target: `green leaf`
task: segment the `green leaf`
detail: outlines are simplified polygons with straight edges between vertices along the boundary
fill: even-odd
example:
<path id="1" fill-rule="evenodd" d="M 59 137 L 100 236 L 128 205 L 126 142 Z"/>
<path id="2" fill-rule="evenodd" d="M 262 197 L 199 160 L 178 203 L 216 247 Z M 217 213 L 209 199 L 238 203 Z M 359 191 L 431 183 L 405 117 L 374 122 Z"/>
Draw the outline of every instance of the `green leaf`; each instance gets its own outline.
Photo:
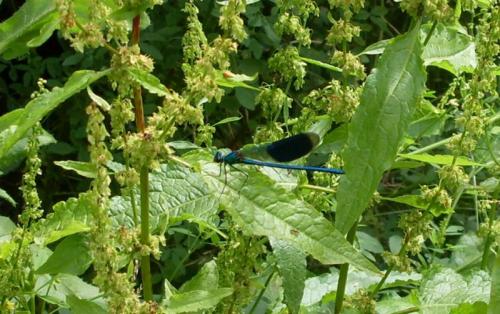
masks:
<path id="1" fill-rule="evenodd" d="M 54 161 L 54 165 L 55 164 L 66 170 L 69 170 L 74 171 L 80 175 L 87 178 L 96 178 L 97 174 L 97 170 L 95 167 L 95 165 L 89 162 L 74 161 L 70 160 L 66 160 L 64 161 Z"/>
<path id="2" fill-rule="evenodd" d="M 89 300 L 103 308 L 106 308 L 105 301 L 102 296 L 102 292 L 100 292 L 98 288 L 85 282 L 77 276 L 68 274 L 59 274 L 55 276 L 52 276 L 45 274 L 38 276 L 37 277 L 34 290 L 37 296 L 51 304 L 56 304 L 63 307 L 70 307 L 66 302 L 68 296 L 74 295 L 80 299 Z"/>
<path id="3" fill-rule="evenodd" d="M 52 33 L 55 28 L 55 23 L 58 22 L 58 16 L 55 5 L 55 1 L 51 0 L 28 0 L 9 18 L 0 24 L 0 55 L 7 59 L 15 58 L 24 54 L 28 51 L 29 47 L 33 47 L 41 45 Z"/>
<path id="4" fill-rule="evenodd" d="M 150 92 L 159 96 L 168 96 L 172 93 L 164 86 L 158 78 L 152 74 L 140 69 L 134 68 L 129 68 L 127 70 L 131 76 L 131 78 L 142 86 Z"/>
<path id="5" fill-rule="evenodd" d="M 82 193 L 78 198 L 70 198 L 67 200 L 56 203 L 53 207 L 53 212 L 48 215 L 44 220 L 39 222 L 36 230 L 35 237 L 38 241 L 47 244 L 54 242 L 66 236 L 90 230 L 90 226 L 93 220 L 91 212 L 92 206 L 89 198 L 89 194 Z"/>
<path id="6" fill-rule="evenodd" d="M 445 25 L 438 23 L 428 43 L 424 48 L 422 57 L 426 66 L 430 65 L 438 67 L 457 75 L 463 72 L 472 72 L 477 66 L 477 57 L 475 51 L 475 46 L 473 38 L 454 27 Z M 431 27 L 431 24 L 422 25 L 422 33 L 421 38 L 424 40 Z"/>
<path id="7" fill-rule="evenodd" d="M 408 205 L 417 208 L 422 209 L 426 209 L 429 205 L 429 203 L 424 200 L 420 195 L 400 195 L 402 196 L 392 197 L 381 197 L 381 199 L 386 200 Z"/>
<path id="8" fill-rule="evenodd" d="M 338 67 L 313 59 L 304 57 L 300 57 L 300 60 L 304 61 L 304 62 L 324 68 L 332 71 L 341 73 L 342 71 L 342 69 Z"/>
<path id="9" fill-rule="evenodd" d="M 322 274 L 318 276 L 307 278 L 302 301 L 302 305 L 309 306 L 320 302 L 328 294 L 336 291 L 339 275 L 339 270 L 332 268 L 329 273 Z M 360 289 L 368 289 L 376 285 L 380 281 L 381 276 L 357 270 L 350 270 L 347 278 L 346 289 L 345 291 L 346 295 L 351 295 L 355 293 Z M 414 283 L 420 279 L 421 275 L 414 273 L 410 274 L 395 272 L 391 272 L 384 285 L 384 287 L 395 285 L 397 283 L 401 286 L 406 286 L 410 283 Z"/>
<path id="10" fill-rule="evenodd" d="M 254 110 L 256 105 L 255 103 L 255 99 L 258 93 L 254 90 L 240 88 L 236 88 L 235 90 L 235 94 L 236 98 L 241 105 L 246 108 L 250 110 Z"/>
<path id="11" fill-rule="evenodd" d="M 283 281 L 285 303 L 287 304 L 289 310 L 292 314 L 299 313 L 300 306 L 304 291 L 307 271 L 306 266 L 306 255 L 301 251 L 297 249 L 292 245 L 285 241 L 275 240 L 271 237 L 270 241 L 273 248 L 273 253 L 276 257 L 279 272 Z"/>
<path id="12" fill-rule="evenodd" d="M 26 135 L 22 138 L 9 149 L 0 159 L 0 172 L 6 174 L 12 171 L 20 166 L 24 160 L 26 156 L 28 149 L 28 145 L 29 137 L 31 137 L 31 130 L 29 130 Z M 44 130 L 42 130 L 42 134 L 40 134 L 37 138 L 40 146 L 45 146 L 49 144 L 55 143 L 56 141 L 52 135 Z M 0 133 L 0 146 L 11 136 L 15 133 L 17 128 L 15 125 Z"/>
<path id="13" fill-rule="evenodd" d="M 473 304 L 469 303 L 464 303 L 458 306 L 458 307 L 451 310 L 450 314 L 486 314 L 488 309 L 488 304 L 484 302 L 474 302 Z"/>
<path id="14" fill-rule="evenodd" d="M 496 314 L 495 309 L 500 308 L 500 247 L 497 246 L 495 262 L 493 267 L 492 274 L 492 279 L 490 295 L 489 309 L 488 314 Z"/>
<path id="15" fill-rule="evenodd" d="M 347 139 L 348 133 L 347 126 L 348 125 L 344 124 L 339 127 L 328 133 L 323 139 L 320 145 L 316 148 L 310 154 L 307 159 L 307 163 L 310 165 L 319 165 L 323 164 L 328 161 L 332 153 L 339 153 L 343 147 Z"/>
<path id="16" fill-rule="evenodd" d="M 210 290 L 219 287 L 219 275 L 217 265 L 214 260 L 204 264 L 204 265 L 196 275 L 188 281 L 183 284 L 179 290 L 180 293 L 184 293 L 199 290 Z"/>
<path id="17" fill-rule="evenodd" d="M 468 266 L 473 265 L 479 261 L 480 261 L 483 253 L 484 245 L 483 240 L 474 233 L 469 232 L 460 236 L 456 244 L 451 249 L 452 253 L 451 254 L 450 262 L 451 266 L 457 269 L 463 269 Z"/>
<path id="18" fill-rule="evenodd" d="M 217 74 L 216 83 L 220 86 L 230 88 L 234 88 L 239 87 L 248 89 L 256 91 L 260 91 L 260 89 L 256 87 L 247 84 L 245 81 L 254 81 L 257 76 L 257 74 L 251 77 L 243 74 L 238 74 L 230 73 L 229 75 L 219 71 Z"/>
<path id="19" fill-rule="evenodd" d="M 63 87 L 55 87 L 49 92 L 43 94 L 29 102 L 24 109 L 22 114 L 16 122 L 17 127 L 13 133 L 0 144 L 0 159 L 4 157 L 11 147 L 16 143 L 39 121 L 64 101 L 88 86 L 95 81 L 108 74 L 109 70 L 99 72 L 84 70 L 80 71 L 74 72 Z"/>
<path id="20" fill-rule="evenodd" d="M 408 135 L 413 138 L 425 137 L 428 136 L 439 135 L 443 128 L 447 118 L 446 112 L 443 110 L 435 108 L 430 101 L 422 100 L 419 104 L 415 113 L 412 118 L 412 121 L 408 129 Z"/>
<path id="21" fill-rule="evenodd" d="M 4 240 L 11 237 L 10 236 L 10 235 L 13 230 L 15 230 L 16 226 L 12 221 L 10 218 L 4 216 L 0 216 L 0 243 L 5 241 Z"/>
<path id="22" fill-rule="evenodd" d="M 406 132 L 415 108 L 420 99 L 425 86 L 426 75 L 422 65 L 421 55 L 421 46 L 418 36 L 418 24 L 412 31 L 405 35 L 398 37 L 389 44 L 380 58 L 376 68 L 369 76 L 365 84 L 360 104 L 349 125 L 347 145 L 343 153 L 345 175 L 341 178 L 337 194 L 338 204 L 336 226 L 341 233 L 346 233 L 363 212 L 376 189 L 384 172 L 391 167 L 401 142 Z"/>
<path id="23" fill-rule="evenodd" d="M 150 223 L 153 230 L 157 227 L 162 217 L 169 217 L 169 219 L 191 215 L 211 224 L 217 219 L 216 214 L 218 210 L 218 203 L 219 193 L 210 191 L 199 174 L 193 172 L 189 169 L 172 163 L 161 165 L 159 170 L 151 172 L 150 177 Z M 117 226 L 133 226 L 133 212 L 130 199 L 130 196 L 118 196 L 111 199 L 110 215 Z M 138 203 L 139 197 L 138 192 L 135 198 Z"/>
<path id="24" fill-rule="evenodd" d="M 370 45 L 362 51 L 359 55 L 375 55 L 382 54 L 387 46 L 388 45 L 390 44 L 391 40 L 387 39 L 385 40 L 381 40 L 375 43 Z"/>
<path id="25" fill-rule="evenodd" d="M 476 271 L 465 277 L 450 269 L 444 269 L 423 280 L 420 288 L 421 302 L 421 312 L 425 314 L 445 313 L 458 306 L 465 303 L 473 303 L 477 301 L 488 302 L 491 284 L 491 280 L 488 274 L 484 271 L 480 270 Z"/>
<path id="26" fill-rule="evenodd" d="M 90 86 L 88 86 L 87 89 L 87 93 L 92 101 L 93 101 L 98 105 L 100 106 L 102 110 L 107 111 L 109 111 L 111 108 L 110 104 L 103 98 L 97 95 L 91 90 Z"/>
<path id="27" fill-rule="evenodd" d="M 299 199 L 294 194 L 276 186 L 272 180 L 252 167 L 245 168 L 246 175 L 234 170 L 221 176 L 219 165 L 212 163 L 204 163 L 201 170 L 206 174 L 206 179 L 213 190 L 222 193 L 221 197 L 224 207 L 237 223 L 250 233 L 254 235 L 273 237 L 277 239 L 289 242 L 296 247 L 310 254 L 324 264 L 332 264 L 349 263 L 359 268 L 374 272 L 378 272 L 377 268 L 349 244 L 345 239 L 322 214 L 317 211 L 310 205 Z M 211 159 L 211 155 L 203 157 L 198 154 L 192 154 L 191 158 L 199 160 L 203 158 Z M 231 169 L 238 169 L 234 165 Z"/>
<path id="28" fill-rule="evenodd" d="M 233 290 L 229 288 L 213 288 L 207 291 L 205 290 L 198 290 L 190 291 L 185 293 L 181 293 L 173 294 L 170 298 L 168 302 L 165 307 L 166 313 L 179 313 L 192 312 L 211 309 L 216 305 L 224 298 L 232 294 Z"/>
<path id="29" fill-rule="evenodd" d="M 223 119 L 218 122 L 212 125 L 215 127 L 215 126 L 224 124 L 233 122 L 241 120 L 242 117 L 230 117 Z"/>
<path id="30" fill-rule="evenodd" d="M 66 238 L 58 244 L 54 252 L 44 264 L 36 270 L 36 274 L 50 274 L 65 273 L 69 274 L 80 275 L 84 273 L 90 265 L 92 261 L 92 259 L 87 248 L 86 239 L 82 234 L 76 234 Z"/>
<path id="31" fill-rule="evenodd" d="M 109 313 L 105 309 L 92 301 L 79 298 L 76 296 L 71 294 L 66 297 L 66 302 L 69 306 L 71 310 L 71 313 L 76 314 L 104 314 Z"/>
<path id="32" fill-rule="evenodd" d="M 417 298 L 410 295 L 406 297 L 402 298 L 397 295 L 395 296 L 390 296 L 385 298 L 381 301 L 377 302 L 376 307 L 376 314 L 390 314 L 399 313 L 409 313 L 418 312 L 419 308 L 418 307 L 419 303 Z"/>
<path id="33" fill-rule="evenodd" d="M 16 202 L 15 201 L 4 189 L 0 188 L 0 197 L 8 202 L 14 207 L 16 206 Z"/>
<path id="34" fill-rule="evenodd" d="M 425 154 L 399 154 L 400 157 L 408 159 L 415 160 L 423 162 L 430 164 L 451 165 L 453 163 L 454 155 L 432 155 L 424 153 Z M 482 164 L 474 162 L 466 157 L 462 156 L 458 156 L 455 161 L 455 165 L 460 166 L 482 166 Z"/>

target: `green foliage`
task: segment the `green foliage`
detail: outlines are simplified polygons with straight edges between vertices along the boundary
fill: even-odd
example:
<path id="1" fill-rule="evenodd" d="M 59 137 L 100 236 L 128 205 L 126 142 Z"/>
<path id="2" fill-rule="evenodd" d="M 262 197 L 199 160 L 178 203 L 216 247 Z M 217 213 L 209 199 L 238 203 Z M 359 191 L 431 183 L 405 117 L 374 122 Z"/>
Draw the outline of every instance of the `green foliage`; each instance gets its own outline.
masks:
<path id="1" fill-rule="evenodd" d="M 281 0 L 273 2 L 249 1 L 28 0 L 18 8 L 14 2 L 0 1 L 5 16 L 0 25 L 0 101 L 3 105 L 0 127 L 0 313 L 188 313 L 392 313 L 396 312 L 449 313 L 493 313 L 500 306 L 498 240 L 500 235 L 498 213 L 500 154 L 498 85 L 500 42 L 500 3 L 496 1 L 339 1 Z M 237 164 L 215 164 L 213 146 L 239 148 L 246 157 L 269 159 L 265 144 L 299 132 L 316 132 L 319 143 L 311 154 L 296 163 L 344 168 L 346 174 L 302 173 Z"/>

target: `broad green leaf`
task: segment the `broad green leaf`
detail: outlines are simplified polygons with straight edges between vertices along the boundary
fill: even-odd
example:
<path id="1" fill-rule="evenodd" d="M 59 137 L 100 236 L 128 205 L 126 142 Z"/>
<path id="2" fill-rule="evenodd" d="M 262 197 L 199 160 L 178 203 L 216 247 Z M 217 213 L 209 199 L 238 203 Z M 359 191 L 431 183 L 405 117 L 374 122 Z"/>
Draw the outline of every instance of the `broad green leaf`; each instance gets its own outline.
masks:
<path id="1" fill-rule="evenodd" d="M 164 86 L 158 78 L 152 74 L 142 70 L 134 68 L 130 68 L 128 71 L 132 79 L 138 83 L 150 92 L 159 96 L 168 96 L 172 93 Z"/>
<path id="2" fill-rule="evenodd" d="M 24 109 L 19 108 L 8 112 L 0 116 L 0 132 L 2 132 L 11 126 L 16 124 L 16 123 L 23 114 Z"/>
<path id="3" fill-rule="evenodd" d="M 252 90 L 250 89 L 238 88 L 236 89 L 235 90 L 235 94 L 236 98 L 241 105 L 246 108 L 250 110 L 254 110 L 256 105 L 255 100 L 256 96 L 258 95 L 258 91 Z"/>
<path id="4" fill-rule="evenodd" d="M 329 293 L 336 291 L 339 275 L 339 270 L 331 268 L 330 273 L 322 274 L 318 276 L 308 278 L 306 281 L 306 286 L 304 290 L 304 295 L 302 301 L 302 305 L 309 306 L 319 302 Z M 357 270 L 350 270 L 347 279 L 345 294 L 347 295 L 351 295 L 355 293 L 360 289 L 367 289 L 376 285 L 382 277 L 371 273 Z M 408 273 L 391 272 L 384 285 L 384 287 L 391 286 L 406 286 L 410 283 L 414 283 L 421 279 L 421 275 L 416 273 L 406 274 Z"/>
<path id="5" fill-rule="evenodd" d="M 304 61 L 304 62 L 324 68 L 332 71 L 341 73 L 342 71 L 342 69 L 338 67 L 313 59 L 304 57 L 300 57 L 300 60 Z"/>
<path id="6" fill-rule="evenodd" d="M 484 302 L 478 302 L 480 301 L 472 303 L 463 303 L 456 308 L 453 308 L 450 313 L 451 314 L 486 314 L 488 309 L 488 304 Z"/>
<path id="7" fill-rule="evenodd" d="M 417 298 L 410 295 L 403 298 L 399 297 L 396 293 L 396 296 L 391 296 L 391 295 L 376 303 L 376 314 L 392 314 L 400 312 L 401 313 L 413 313 L 413 312 L 417 313 L 419 308 L 418 307 L 419 303 Z"/>
<path id="8" fill-rule="evenodd" d="M 16 202 L 15 201 L 4 189 L 0 188 L 0 198 L 5 200 L 11 204 L 14 208 L 16 206 Z"/>
<path id="9" fill-rule="evenodd" d="M 35 237 L 38 241 L 47 244 L 54 242 L 66 236 L 90 230 L 93 218 L 91 213 L 92 207 L 91 203 L 89 199 L 89 194 L 82 193 L 78 198 L 70 198 L 65 201 L 58 202 L 53 207 L 53 212 L 49 214 L 46 218 L 37 225 Z"/>
<path id="10" fill-rule="evenodd" d="M 102 294 L 97 287 L 87 283 L 75 275 L 65 274 L 59 274 L 55 276 L 51 276 L 44 273 L 43 275 L 37 276 L 34 290 L 37 296 L 51 304 L 56 304 L 63 307 L 70 307 L 66 302 L 68 296 L 73 295 L 84 300 L 90 300 L 94 303 L 99 305 L 103 308 L 106 308 L 105 301 L 102 296 Z"/>
<path id="11" fill-rule="evenodd" d="M 85 162 L 69 160 L 64 160 L 66 161 L 54 161 L 54 165 L 55 164 L 66 170 L 69 170 L 74 171 L 80 175 L 87 178 L 96 178 L 97 174 L 97 170 L 95 167 L 95 165 L 89 162 Z"/>
<path id="12" fill-rule="evenodd" d="M 74 295 L 68 295 L 66 298 L 66 303 L 70 306 L 71 313 L 76 314 L 105 314 L 109 312 L 97 304 L 89 300 L 81 299 Z"/>
<path id="13" fill-rule="evenodd" d="M 5 241 L 4 240 L 11 237 L 10 236 L 10 235 L 13 230 L 15 230 L 16 226 L 12 221 L 10 218 L 4 216 L 0 216 L 0 243 Z"/>
<path id="14" fill-rule="evenodd" d="M 12 171 L 20 166 L 24 160 L 26 156 L 28 149 L 28 145 L 29 137 L 31 137 L 31 130 L 29 130 L 26 135 L 22 138 L 9 149 L 0 159 L 0 172 L 6 174 Z M 49 144 L 55 143 L 56 141 L 52 135 L 44 130 L 42 130 L 42 134 L 40 134 L 37 138 L 40 146 L 45 146 Z M 14 125 L 0 133 L 0 146 L 11 136 L 15 133 L 17 127 Z"/>
<path id="15" fill-rule="evenodd" d="M 490 276 L 485 271 L 479 270 L 472 273 L 465 277 L 450 269 L 444 269 L 423 280 L 420 288 L 421 302 L 421 313 L 428 314 L 441 313 L 445 313 L 458 306 L 465 303 L 472 303 L 479 301 L 488 303 L 489 299 L 491 280 Z"/>
<path id="16" fill-rule="evenodd" d="M 356 231 L 356 237 L 358 240 L 360 248 L 367 251 L 379 254 L 383 253 L 384 249 L 382 245 L 379 240 L 375 237 L 367 233 L 362 231 L 358 231 L 357 233 Z"/>
<path id="17" fill-rule="evenodd" d="M 425 87 L 426 74 L 422 64 L 421 56 L 421 46 L 418 36 L 418 24 L 412 31 L 391 41 L 380 58 L 374 71 L 367 78 L 361 98 L 361 102 L 349 125 L 347 143 L 343 153 L 344 167 L 346 174 L 341 177 L 337 195 L 338 204 L 336 226 L 341 233 L 345 234 L 358 219 L 368 204 L 370 199 L 375 191 L 384 172 L 390 168 L 394 160 L 400 144 L 406 132 L 415 108 L 419 101 Z"/>
<path id="18" fill-rule="evenodd" d="M 58 20 L 58 14 L 56 9 L 54 0 L 28 0 L 12 16 L 0 24 L 0 55 L 7 59 L 15 58 L 22 55 L 28 51 L 29 47 L 33 47 L 41 45 L 51 34 L 55 28 L 55 24 Z"/>
<path id="19" fill-rule="evenodd" d="M 183 284 L 179 290 L 180 293 L 184 293 L 192 291 L 201 290 L 206 290 L 208 291 L 215 288 L 219 288 L 219 275 L 217 265 L 214 260 L 205 264 L 196 275 L 188 281 Z"/>
<path id="20" fill-rule="evenodd" d="M 462 235 L 458 240 L 456 244 L 451 249 L 452 253 L 451 254 L 450 262 L 452 267 L 456 269 L 463 269 L 478 262 L 481 258 L 483 253 L 484 248 L 484 244 L 482 239 L 478 237 L 475 233 L 470 232 Z"/>
<path id="21" fill-rule="evenodd" d="M 61 241 L 57 246 L 54 252 L 44 264 L 36 270 L 36 274 L 50 274 L 65 273 L 69 274 L 80 275 L 84 273 L 90 265 L 92 261 L 86 242 L 87 242 L 86 238 L 81 234 L 76 234 L 68 237 Z"/>
<path id="22" fill-rule="evenodd" d="M 475 45 L 472 37 L 451 26 L 446 26 L 442 24 L 438 23 L 428 43 L 424 48 L 422 57 L 426 66 L 430 65 L 438 67 L 457 75 L 463 72 L 472 72 L 477 66 L 477 57 L 475 51 Z M 428 24 L 422 27 L 422 33 L 421 38 L 424 40 L 432 25 Z"/>
<path id="23" fill-rule="evenodd" d="M 210 309 L 217 305 L 222 299 L 232 294 L 233 290 L 229 288 L 213 288 L 209 290 L 197 290 L 191 291 L 184 293 L 179 293 L 172 295 L 165 307 L 166 313 L 178 313 L 193 312 Z"/>
<path id="24" fill-rule="evenodd" d="M 258 171 L 253 167 L 247 167 L 244 174 L 235 170 L 244 166 L 231 167 L 232 171 L 220 175 L 220 167 L 213 163 L 204 163 L 201 168 L 213 191 L 219 191 L 225 209 L 241 227 L 253 235 L 266 236 L 289 242 L 296 247 L 310 254 L 324 264 L 332 264 L 349 263 L 359 268 L 374 272 L 378 272 L 375 266 L 350 245 L 345 239 L 323 215 L 317 211 L 310 205 L 299 199 L 296 195 L 276 186 L 272 180 Z M 208 159 L 211 157 L 192 154 L 193 159 Z"/>
<path id="25" fill-rule="evenodd" d="M 298 313 L 303 295 L 307 273 L 306 264 L 306 255 L 301 251 L 296 248 L 285 241 L 275 240 L 271 237 L 270 241 L 273 248 L 273 253 L 276 257 L 279 272 L 283 281 L 284 298 L 289 310 L 293 314 Z"/>
<path id="26" fill-rule="evenodd" d="M 190 169 L 171 163 L 169 164 L 162 164 L 159 170 L 151 172 L 150 177 L 150 223 L 153 230 L 159 225 L 162 217 L 168 217 L 172 219 L 176 217 L 180 217 L 187 214 L 201 219 L 210 224 L 216 219 L 215 215 L 218 210 L 218 192 L 210 191 L 199 174 L 192 172 Z M 111 201 L 110 215 L 117 226 L 133 226 L 133 211 L 131 205 L 130 196 L 114 196 Z M 139 196 L 138 193 L 135 197 L 138 209 Z"/>
<path id="27" fill-rule="evenodd" d="M 433 106 L 431 102 L 426 100 L 422 100 L 417 107 L 416 111 L 413 116 L 410 124 L 408 130 L 408 135 L 413 138 L 425 137 L 428 136 L 437 135 L 441 132 L 447 117 L 446 112 Z"/>
<path id="28" fill-rule="evenodd" d="M 453 163 L 454 155 L 432 155 L 424 153 L 425 154 L 399 154 L 400 157 L 408 159 L 415 160 L 423 162 L 430 164 L 451 165 Z M 463 156 L 458 156 L 455 161 L 455 165 L 460 166 L 481 166 L 481 164 L 473 161 Z"/>
<path id="29" fill-rule="evenodd" d="M 492 272 L 492 279 L 490 295 L 490 300 L 489 305 L 488 314 L 495 314 L 496 309 L 500 309 L 500 247 L 497 247 L 495 261 Z"/>
<path id="30" fill-rule="evenodd" d="M 12 146 L 25 136 L 31 127 L 67 99 L 88 86 L 95 81 L 108 74 L 108 70 L 98 72 L 86 70 L 82 70 L 73 73 L 63 87 L 55 87 L 49 92 L 43 94 L 29 102 L 24 109 L 22 114 L 16 122 L 17 127 L 13 133 L 0 144 L 0 159 L 3 158 Z"/>

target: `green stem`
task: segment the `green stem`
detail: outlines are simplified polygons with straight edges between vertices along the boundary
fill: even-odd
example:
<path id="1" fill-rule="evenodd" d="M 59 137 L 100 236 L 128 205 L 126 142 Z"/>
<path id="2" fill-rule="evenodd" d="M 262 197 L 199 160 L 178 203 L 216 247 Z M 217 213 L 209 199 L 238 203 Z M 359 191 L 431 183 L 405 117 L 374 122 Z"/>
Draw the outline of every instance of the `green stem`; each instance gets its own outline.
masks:
<path id="1" fill-rule="evenodd" d="M 488 233 L 485 242 L 483 250 L 482 258 L 481 263 L 481 269 L 485 270 L 487 267 L 490 254 L 490 248 L 494 241 L 494 237 L 492 235 L 493 224 L 495 221 L 497 208 L 497 204 L 495 201 L 495 203 L 491 208 L 488 213 L 489 223 Z"/>
<path id="2" fill-rule="evenodd" d="M 371 297 L 374 298 L 383 286 L 388 277 L 394 268 L 394 265 L 390 265 L 388 269 L 386 271 L 384 275 L 380 281 L 371 293 Z M 408 241 L 405 239 L 399 253 L 398 254 L 400 258 L 406 254 L 406 249 Z"/>
<path id="3" fill-rule="evenodd" d="M 340 266 L 339 278 L 338 282 L 335 303 L 335 314 L 341 313 L 344 298 L 348 274 L 349 267 L 349 263 L 345 263 Z M 347 241 L 352 244 L 354 240 L 357 227 L 357 221 L 351 228 L 348 233 L 346 237 Z"/>
<path id="4" fill-rule="evenodd" d="M 249 314 L 253 314 L 265 291 L 270 283 L 271 280 L 274 275 L 275 271 L 273 270 L 267 279 L 264 286 L 259 293 L 250 311 L 249 310 Z"/>
<path id="5" fill-rule="evenodd" d="M 149 231 L 149 184 L 148 180 L 149 176 L 149 172 L 147 167 L 143 166 L 140 171 L 140 186 L 141 208 L 141 244 L 145 246 L 149 245 L 150 238 Z M 141 256 L 141 273 L 144 292 L 144 299 L 148 301 L 152 300 L 153 296 L 152 289 L 152 285 L 150 265 L 150 257 L 148 252 L 146 255 Z"/>
<path id="6" fill-rule="evenodd" d="M 429 32 L 426 37 L 424 41 L 423 46 L 425 47 L 429 41 L 433 33 L 434 32 L 437 25 L 437 21 L 434 21 Z"/>
<path id="7" fill-rule="evenodd" d="M 320 186 L 312 185 L 308 184 L 304 184 L 297 187 L 299 187 L 299 188 L 312 190 L 315 191 L 325 192 L 329 193 L 333 193 L 337 192 L 335 190 Z"/>
<path id="8" fill-rule="evenodd" d="M 420 309 L 417 307 L 412 307 L 404 310 L 393 312 L 391 313 L 394 314 L 402 314 L 418 312 Z"/>
<path id="9" fill-rule="evenodd" d="M 424 147 L 408 153 L 408 155 L 411 155 L 423 153 L 434 149 L 441 146 L 446 145 L 451 139 L 451 137 L 450 137 L 448 138 L 447 138 L 429 145 Z"/>

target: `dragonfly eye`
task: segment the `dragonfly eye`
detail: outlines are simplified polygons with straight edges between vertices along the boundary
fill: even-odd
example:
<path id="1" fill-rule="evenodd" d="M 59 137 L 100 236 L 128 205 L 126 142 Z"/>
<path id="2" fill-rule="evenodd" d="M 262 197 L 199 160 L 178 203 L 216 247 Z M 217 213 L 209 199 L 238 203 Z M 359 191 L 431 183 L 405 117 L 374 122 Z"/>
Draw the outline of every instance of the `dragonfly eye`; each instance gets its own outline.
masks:
<path id="1" fill-rule="evenodd" d="M 221 162 L 223 161 L 222 154 L 220 151 L 217 151 L 214 156 L 214 157 L 213 161 L 216 162 L 220 163 Z"/>

